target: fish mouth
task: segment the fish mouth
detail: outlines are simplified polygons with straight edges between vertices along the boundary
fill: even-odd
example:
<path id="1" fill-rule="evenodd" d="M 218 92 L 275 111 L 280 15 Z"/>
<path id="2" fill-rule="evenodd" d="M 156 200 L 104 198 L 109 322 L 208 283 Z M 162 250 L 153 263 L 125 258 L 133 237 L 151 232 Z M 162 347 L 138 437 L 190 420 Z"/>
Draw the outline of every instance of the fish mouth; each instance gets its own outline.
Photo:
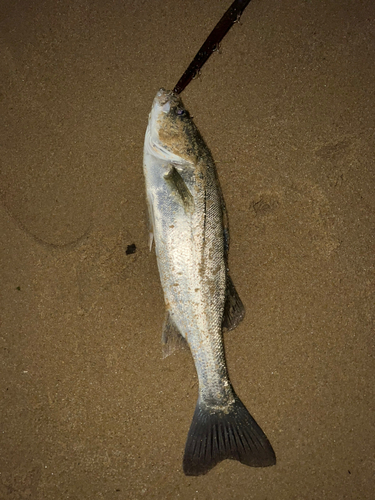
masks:
<path id="1" fill-rule="evenodd" d="M 170 103 L 171 93 L 162 88 L 157 92 L 157 93 L 154 99 L 151 111 L 149 117 L 149 122 L 154 129 L 157 124 L 157 122 L 160 117 L 163 116 L 163 113 L 167 114 L 170 109 Z"/>
<path id="2" fill-rule="evenodd" d="M 145 143 L 147 151 L 153 156 L 157 158 L 178 164 L 192 164 L 191 162 L 173 153 L 169 147 L 161 141 L 159 133 L 160 131 L 165 125 L 169 121 L 167 117 L 172 107 L 174 108 L 182 105 L 180 97 L 172 91 L 168 91 L 161 87 L 157 93 L 154 99 L 151 111 L 149 115 L 149 120 L 146 135 Z"/>
<path id="3" fill-rule="evenodd" d="M 166 115 L 170 112 L 172 106 L 177 102 L 178 98 L 172 91 L 165 90 L 164 88 L 160 88 L 155 97 L 153 103 L 151 111 L 149 115 L 149 127 L 153 134 L 154 138 L 158 137 L 158 133 L 160 125 L 160 120 Z"/>
<path id="4" fill-rule="evenodd" d="M 172 91 L 165 90 L 164 88 L 160 88 L 156 95 L 155 100 L 159 105 L 163 106 L 168 102 L 177 100 L 177 95 Z"/>
<path id="5" fill-rule="evenodd" d="M 168 100 L 169 96 L 172 93 L 170 92 L 169 92 L 163 88 L 160 88 L 156 95 L 155 99 L 159 105 L 163 106 Z"/>
<path id="6" fill-rule="evenodd" d="M 167 146 L 162 143 L 159 136 L 159 132 L 163 122 L 163 118 L 168 114 L 172 106 L 174 106 L 176 102 L 179 102 L 179 97 L 171 91 L 168 91 L 161 87 L 157 93 L 154 99 L 151 111 L 149 117 L 148 127 L 147 127 L 145 144 L 149 153 L 157 158 L 170 161 L 173 161 L 178 164 L 185 161 L 178 156 L 172 153 Z"/>
<path id="7" fill-rule="evenodd" d="M 171 108 L 171 107 L 178 106 L 181 100 L 177 94 L 172 91 L 161 88 L 157 93 L 155 97 L 153 105 L 153 109 L 158 115 L 162 112 L 168 114 Z"/>

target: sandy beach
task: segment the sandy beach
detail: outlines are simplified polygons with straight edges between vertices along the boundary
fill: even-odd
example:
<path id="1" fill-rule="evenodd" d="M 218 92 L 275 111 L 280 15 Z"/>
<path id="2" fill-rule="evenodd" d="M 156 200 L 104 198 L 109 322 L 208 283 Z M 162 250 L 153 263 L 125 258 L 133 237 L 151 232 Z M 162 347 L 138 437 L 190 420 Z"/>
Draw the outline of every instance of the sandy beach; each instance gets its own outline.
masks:
<path id="1" fill-rule="evenodd" d="M 0 500 L 176 499 L 217 500 L 373 500 L 375 488 L 374 345 L 375 277 L 375 6 L 374 0 L 287 0 L 280 2 L 253 0 L 235 25 L 182 97 L 213 154 L 227 206 L 231 229 L 230 272 L 246 309 L 245 319 L 235 331 L 224 334 L 226 356 L 232 385 L 273 444 L 278 464 L 269 468 L 250 468 L 234 461 L 224 461 L 203 477 L 186 477 L 182 470 L 183 449 L 197 399 L 197 378 L 191 354 L 185 350 L 162 360 L 161 333 L 165 310 L 154 250 L 149 252 L 147 212 L 142 164 L 144 136 L 153 99 L 159 87 L 172 89 L 204 41 L 231 2 L 222 0 L 197 1 L 23 0 L 0 4 L 0 237 L 1 279 L 0 342 Z"/>

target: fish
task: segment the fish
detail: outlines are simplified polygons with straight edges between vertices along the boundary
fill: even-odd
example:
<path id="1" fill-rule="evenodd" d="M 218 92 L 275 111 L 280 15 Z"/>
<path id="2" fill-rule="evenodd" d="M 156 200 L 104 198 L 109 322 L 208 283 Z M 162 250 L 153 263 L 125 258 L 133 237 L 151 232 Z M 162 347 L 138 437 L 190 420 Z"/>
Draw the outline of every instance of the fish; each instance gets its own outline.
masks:
<path id="1" fill-rule="evenodd" d="M 150 251 L 154 242 L 160 279 L 165 298 L 166 314 L 162 335 L 163 357 L 183 346 L 188 346 L 193 357 L 198 378 L 198 399 L 186 442 L 182 469 L 187 476 L 204 475 L 222 460 L 233 459 L 252 467 L 264 467 L 276 464 L 275 453 L 267 437 L 236 394 L 229 379 L 224 350 L 223 331 L 233 330 L 244 318 L 244 307 L 228 271 L 229 233 L 228 216 L 213 157 L 191 116 L 178 94 L 161 88 L 154 99 L 145 136 L 143 165 L 150 224 Z"/>

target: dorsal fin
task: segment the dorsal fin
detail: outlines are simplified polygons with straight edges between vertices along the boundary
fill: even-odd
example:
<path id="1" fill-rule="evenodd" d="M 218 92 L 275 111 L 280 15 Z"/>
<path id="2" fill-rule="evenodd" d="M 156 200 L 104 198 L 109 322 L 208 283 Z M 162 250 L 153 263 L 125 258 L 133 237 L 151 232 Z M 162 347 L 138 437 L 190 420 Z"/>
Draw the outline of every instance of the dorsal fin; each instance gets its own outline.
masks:
<path id="1" fill-rule="evenodd" d="M 243 304 L 228 273 L 227 275 L 226 284 L 226 298 L 224 308 L 224 312 L 223 317 L 222 326 L 229 331 L 235 329 L 238 325 L 243 319 L 245 314 L 245 310 Z"/>

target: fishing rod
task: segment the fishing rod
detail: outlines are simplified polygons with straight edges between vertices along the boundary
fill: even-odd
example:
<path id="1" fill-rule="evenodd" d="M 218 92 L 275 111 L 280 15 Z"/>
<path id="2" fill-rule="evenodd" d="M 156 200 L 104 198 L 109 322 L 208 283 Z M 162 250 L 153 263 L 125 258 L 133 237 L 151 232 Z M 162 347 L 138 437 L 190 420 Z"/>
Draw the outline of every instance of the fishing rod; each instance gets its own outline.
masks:
<path id="1" fill-rule="evenodd" d="M 239 21 L 243 12 L 251 0 L 235 0 L 228 9 L 214 28 L 178 82 L 174 88 L 174 94 L 180 94 L 185 89 L 192 79 L 196 78 L 199 74 L 201 69 L 212 53 L 218 50 L 221 41 L 235 23 Z"/>

